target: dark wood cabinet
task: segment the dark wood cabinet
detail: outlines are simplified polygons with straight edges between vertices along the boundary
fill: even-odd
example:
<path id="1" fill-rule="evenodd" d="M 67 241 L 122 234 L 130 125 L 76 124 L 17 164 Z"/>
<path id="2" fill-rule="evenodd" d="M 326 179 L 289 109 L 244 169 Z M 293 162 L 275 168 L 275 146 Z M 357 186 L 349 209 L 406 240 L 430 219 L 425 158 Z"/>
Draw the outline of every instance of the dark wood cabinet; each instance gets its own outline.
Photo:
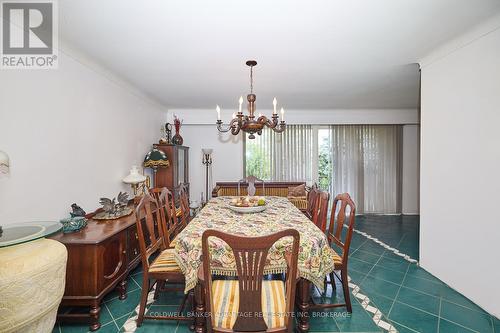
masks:
<path id="1" fill-rule="evenodd" d="M 89 322 L 91 331 L 100 328 L 99 317 L 101 309 L 100 304 L 105 295 L 117 287 L 120 293 L 120 299 L 126 299 L 126 280 L 129 272 L 140 263 L 140 254 L 137 231 L 135 223 L 135 214 L 130 215 L 116 220 L 98 221 L 89 218 L 88 226 L 78 232 L 66 234 L 60 233 L 50 237 L 66 245 L 68 253 L 65 291 L 58 314 L 58 321 L 81 322 Z M 87 312 L 78 311 L 80 307 L 88 308 Z"/>
<path id="2" fill-rule="evenodd" d="M 180 185 L 186 185 L 189 193 L 189 147 L 183 146 L 160 144 L 155 144 L 154 146 L 165 153 L 170 163 L 170 166 L 166 168 L 159 168 L 154 177 L 154 187 L 166 187 L 174 193 L 176 203 L 178 203 L 178 196 Z"/>

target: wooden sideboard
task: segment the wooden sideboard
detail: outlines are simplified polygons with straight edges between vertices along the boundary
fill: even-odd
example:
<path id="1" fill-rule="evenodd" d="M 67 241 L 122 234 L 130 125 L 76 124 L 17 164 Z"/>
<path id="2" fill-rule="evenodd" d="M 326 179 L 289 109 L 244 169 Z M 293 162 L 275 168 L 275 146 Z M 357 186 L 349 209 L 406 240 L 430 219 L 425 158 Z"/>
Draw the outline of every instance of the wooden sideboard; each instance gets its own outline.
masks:
<path id="1" fill-rule="evenodd" d="M 50 237 L 64 244 L 68 252 L 65 292 L 59 310 L 58 321 L 89 322 L 91 332 L 100 328 L 99 316 L 101 309 L 100 304 L 105 295 L 116 288 L 120 291 L 120 299 L 126 299 L 126 279 L 130 271 L 140 263 L 140 252 L 134 214 L 116 220 L 98 221 L 89 218 L 88 226 L 78 232 L 65 234 L 60 233 Z M 68 308 L 88 307 L 89 311 L 85 313 L 78 311 L 69 311 Z"/>

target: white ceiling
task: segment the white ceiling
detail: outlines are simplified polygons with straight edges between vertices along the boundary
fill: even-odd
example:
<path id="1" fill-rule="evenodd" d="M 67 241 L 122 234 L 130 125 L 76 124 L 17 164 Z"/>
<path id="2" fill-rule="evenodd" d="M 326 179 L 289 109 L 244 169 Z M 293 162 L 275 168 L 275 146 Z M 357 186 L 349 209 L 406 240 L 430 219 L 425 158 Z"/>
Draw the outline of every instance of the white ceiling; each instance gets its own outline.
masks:
<path id="1" fill-rule="evenodd" d="M 59 0 L 60 13 L 59 20 L 61 37 L 169 108 L 214 108 L 217 103 L 226 108 L 236 108 L 239 96 L 249 93 L 247 59 L 256 59 L 259 63 L 254 72 L 254 84 L 258 107 L 270 109 L 273 95 L 287 109 L 382 108 L 410 108 L 418 106 L 418 67 L 415 63 L 436 47 L 492 15 L 500 11 L 500 0 L 391 0 L 257 1 L 213 0 L 209 1 L 171 0 L 126 1 L 122 0 Z"/>

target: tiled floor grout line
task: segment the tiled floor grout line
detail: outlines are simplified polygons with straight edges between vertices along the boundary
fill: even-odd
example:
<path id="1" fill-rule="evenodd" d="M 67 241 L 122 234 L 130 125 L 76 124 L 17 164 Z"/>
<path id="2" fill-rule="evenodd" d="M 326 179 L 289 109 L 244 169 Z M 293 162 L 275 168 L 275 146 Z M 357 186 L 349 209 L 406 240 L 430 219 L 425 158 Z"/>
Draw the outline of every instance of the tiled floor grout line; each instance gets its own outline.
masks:
<path id="1" fill-rule="evenodd" d="M 113 322 L 118 330 L 119 330 L 118 324 L 117 324 L 113 315 L 112 312 L 111 312 L 105 302 L 104 305 L 104 306 L 110 315 Z"/>
<path id="2" fill-rule="evenodd" d="M 370 300 L 368 296 L 361 294 L 361 295 L 365 296 L 361 304 L 364 309 L 368 312 L 373 314 L 372 318 L 376 325 L 386 331 L 393 333 L 398 333 L 397 329 L 391 324 L 383 320 L 382 319 L 382 312 L 376 307 L 369 305 Z M 354 284 L 354 282 L 349 282 L 352 286 L 353 291 L 352 293 L 354 297 L 359 298 L 357 295 L 361 289 L 358 285 Z M 361 285 L 366 278 L 380 260 L 382 256 L 385 251 L 380 254 L 380 256 L 376 262 L 369 271 L 364 277 L 360 283 Z M 368 311 L 369 307 L 371 311 Z"/>
<path id="3" fill-rule="evenodd" d="M 391 313 L 397 298 L 405 280 L 410 266 L 408 266 L 402 281 L 395 296 L 392 304 L 387 315 L 389 317 Z"/>
<path id="4" fill-rule="evenodd" d="M 132 277 L 131 278 L 135 284 L 136 284 L 139 289 L 143 287 L 141 286 L 140 286 L 138 282 Z"/>
<path id="5" fill-rule="evenodd" d="M 444 320 L 454 324 L 455 325 L 466 329 L 472 332 L 479 333 L 483 333 L 471 328 L 458 323 L 446 318 L 442 318 L 442 320 Z"/>
<path id="6" fill-rule="evenodd" d="M 403 272 L 385 266 L 380 264 L 377 264 L 377 266 L 378 266 L 391 271 L 394 272 L 398 273 L 403 274 Z M 354 259 L 358 261 L 360 261 L 364 263 L 376 265 L 374 264 L 358 258 L 357 257 L 354 257 L 349 259 Z M 389 260 L 400 263 L 394 259 L 387 257 L 386 257 L 382 255 L 382 257 L 388 260 Z M 435 283 L 432 280 L 424 278 L 418 277 L 416 278 L 422 279 Z M 368 252 L 361 250 L 363 253 L 370 253 Z"/>
<path id="7" fill-rule="evenodd" d="M 359 286 L 355 284 L 348 275 L 348 282 L 349 286 L 352 290 L 352 295 L 357 299 L 355 300 L 359 303 L 360 298 L 363 301 L 360 303 L 364 310 L 373 315 L 372 319 L 377 326 L 388 332 L 393 333 L 398 333 L 397 329 L 390 323 L 382 319 L 383 314 L 376 306 L 370 305 L 370 298 L 366 295 L 360 293 L 361 290 Z M 341 329 L 340 327 L 335 320 L 337 328 Z"/>
<path id="8" fill-rule="evenodd" d="M 137 325 L 136 318 L 138 314 L 139 306 L 141 305 L 137 305 L 135 309 L 130 313 L 130 315 L 123 325 L 122 327 L 125 328 L 125 332 L 135 332 L 137 329 Z M 145 312 L 144 314 L 148 313 L 149 310 L 151 306 L 154 301 L 154 295 L 156 288 L 156 284 L 154 284 L 148 294 L 145 308 Z M 130 327 L 128 328 L 124 327 L 126 326 Z"/>
<path id="9" fill-rule="evenodd" d="M 404 328 L 416 333 L 421 333 L 409 327 L 398 322 L 399 321 L 392 320 L 392 322 L 393 322 L 400 326 L 404 327 Z"/>
<path id="10" fill-rule="evenodd" d="M 350 253 L 349 254 L 350 257 L 352 255 L 359 250 L 361 246 L 368 242 L 368 240 L 366 240 L 354 250 Z M 360 251 L 362 251 L 361 249 Z"/>
<path id="11" fill-rule="evenodd" d="M 441 296 L 439 299 L 439 305 L 438 316 L 437 333 L 439 333 L 440 329 L 441 315 L 442 298 Z"/>
<path id="12" fill-rule="evenodd" d="M 370 270 L 366 273 L 366 275 L 360 283 L 361 284 L 362 284 L 368 275 L 373 269 L 375 266 L 380 260 L 381 259 L 384 252 L 381 254 L 380 254 L 379 258 L 377 260 L 373 265 Z"/>
<path id="13" fill-rule="evenodd" d="M 398 247 L 404 238 L 405 237 L 404 233 L 397 246 L 393 247 L 390 246 L 384 242 L 380 241 L 378 238 L 374 237 L 367 233 L 356 229 L 352 229 L 355 230 L 353 231 L 369 239 L 385 248 L 387 250 L 389 250 L 395 254 L 402 257 L 406 260 L 413 263 L 418 263 L 418 261 L 417 260 L 412 258 L 408 255 L 401 252 L 396 248 L 397 247 Z"/>

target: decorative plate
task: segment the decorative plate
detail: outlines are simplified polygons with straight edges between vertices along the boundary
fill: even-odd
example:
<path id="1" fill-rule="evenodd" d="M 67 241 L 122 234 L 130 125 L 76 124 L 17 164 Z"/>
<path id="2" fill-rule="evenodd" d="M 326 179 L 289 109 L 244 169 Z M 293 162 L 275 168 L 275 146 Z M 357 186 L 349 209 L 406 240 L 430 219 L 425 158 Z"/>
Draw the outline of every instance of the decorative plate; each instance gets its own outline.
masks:
<path id="1" fill-rule="evenodd" d="M 267 207 L 266 205 L 261 206 L 247 207 L 243 207 L 233 206 L 229 204 L 228 203 L 228 208 L 236 212 L 241 213 L 256 213 L 264 211 Z"/>
<path id="2" fill-rule="evenodd" d="M 130 207 L 125 207 L 121 213 L 116 215 L 107 213 L 103 211 L 98 213 L 94 216 L 93 215 L 92 219 L 97 220 L 111 220 L 118 219 L 122 217 L 130 215 L 134 210 L 134 209 Z"/>

